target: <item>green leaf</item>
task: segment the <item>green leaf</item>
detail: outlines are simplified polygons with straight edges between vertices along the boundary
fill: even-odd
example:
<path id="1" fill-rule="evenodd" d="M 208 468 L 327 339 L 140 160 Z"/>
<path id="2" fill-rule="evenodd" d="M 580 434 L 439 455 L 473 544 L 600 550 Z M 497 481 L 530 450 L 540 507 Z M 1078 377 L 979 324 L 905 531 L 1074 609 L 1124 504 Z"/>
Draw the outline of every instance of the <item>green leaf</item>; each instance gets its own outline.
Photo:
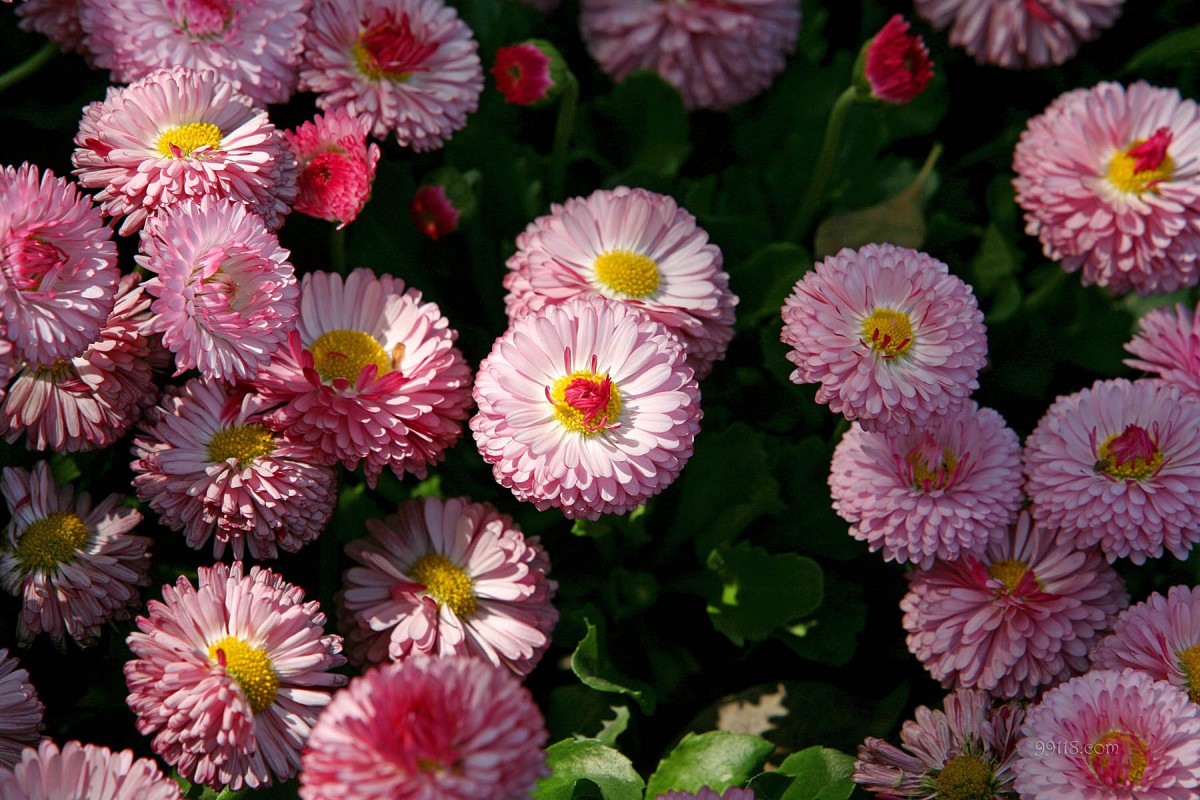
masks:
<path id="1" fill-rule="evenodd" d="M 645 714 L 653 713 L 656 703 L 656 697 L 652 687 L 647 683 L 626 676 L 616 669 L 609 660 L 603 641 L 603 637 L 598 627 L 585 618 L 587 632 L 576 648 L 571 658 L 571 668 L 584 684 L 599 691 L 625 694 L 634 699 Z"/>
<path id="2" fill-rule="evenodd" d="M 1200 25 L 1166 34 L 1153 43 L 1139 50 L 1122 69 L 1122 73 L 1138 72 L 1150 68 L 1177 68 L 1200 62 Z"/>
<path id="3" fill-rule="evenodd" d="M 627 729 L 631 716 L 628 706 L 610 706 L 615 715 L 614 719 L 604 721 L 601 730 L 594 738 L 607 746 L 615 747 L 617 738 Z"/>
<path id="4" fill-rule="evenodd" d="M 689 122 L 678 91 L 655 73 L 647 71 L 639 71 L 631 74 L 617 86 L 610 97 L 596 104 L 601 114 L 609 118 L 609 135 L 605 139 L 618 148 L 615 159 L 633 171 L 655 176 L 674 176 L 691 152 Z"/>
<path id="5" fill-rule="evenodd" d="M 862 598 L 863 592 L 861 585 L 839 579 L 827 573 L 824 577 L 824 592 L 822 604 L 816 618 L 796 626 L 781 634 L 781 638 L 796 653 L 807 659 L 836 666 L 842 666 L 850 662 L 857 647 L 859 635 L 865 627 L 867 608 Z"/>
<path id="6" fill-rule="evenodd" d="M 851 779 L 854 769 L 854 758 L 839 751 L 817 746 L 789 756 L 780 767 L 780 772 L 795 776 L 792 785 L 782 796 L 781 800 L 846 800 L 854 789 L 854 784 Z"/>
<path id="7" fill-rule="evenodd" d="M 804 248 L 792 243 L 776 242 L 764 246 L 745 259 L 729 264 L 731 290 L 739 297 L 738 327 L 749 327 L 766 318 L 777 317 L 784 302 L 794 285 L 814 264 L 812 257 Z"/>
<path id="8" fill-rule="evenodd" d="M 697 792 L 706 786 L 720 793 L 730 786 L 743 786 L 760 768 L 774 747 L 771 743 L 756 736 L 715 731 L 698 735 L 689 733 L 660 763 L 647 784 L 647 797 L 653 798 L 670 791 Z"/>
<path id="9" fill-rule="evenodd" d="M 792 554 L 773 554 L 744 542 L 729 548 L 714 550 L 708 560 L 708 567 L 719 575 L 722 584 L 719 597 L 710 597 L 708 612 L 715 628 L 740 647 L 746 640 L 755 641 L 764 639 L 778 628 L 813 612 L 821 602 L 823 591 L 823 576 L 820 567 L 810 559 Z"/>
<path id="10" fill-rule="evenodd" d="M 577 740 L 569 739 L 553 744 L 547 751 L 547 764 L 552 774 L 539 781 L 533 792 L 534 800 L 572 800 L 576 797 L 596 797 L 588 792 L 598 788 L 602 793 L 604 800 L 642 800 L 644 783 L 627 758 L 617 751 L 595 740 Z M 582 792 L 576 795 L 577 788 Z"/>

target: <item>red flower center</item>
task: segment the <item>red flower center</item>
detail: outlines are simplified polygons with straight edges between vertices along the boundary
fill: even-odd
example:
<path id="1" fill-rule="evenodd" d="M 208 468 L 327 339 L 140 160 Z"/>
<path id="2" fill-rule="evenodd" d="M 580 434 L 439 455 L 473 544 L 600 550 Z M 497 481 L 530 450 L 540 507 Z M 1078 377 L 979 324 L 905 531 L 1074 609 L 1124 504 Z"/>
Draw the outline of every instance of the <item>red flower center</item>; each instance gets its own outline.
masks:
<path id="1" fill-rule="evenodd" d="M 1109 437 L 1096 449 L 1097 460 L 1093 470 L 1104 473 L 1116 479 L 1133 480 L 1142 480 L 1155 474 L 1162 467 L 1163 455 L 1156 442 L 1156 437 L 1142 427 L 1135 424 L 1126 425 L 1123 432 Z"/>
<path id="2" fill-rule="evenodd" d="M 206 38 L 222 33 L 226 30 L 233 17 L 233 4 L 227 0 L 185 0 L 183 11 L 183 27 L 187 33 L 197 38 Z"/>
<path id="3" fill-rule="evenodd" d="M 948 488 L 959 474 L 959 462 L 954 453 L 942 447 L 931 434 L 926 433 L 921 441 L 911 449 L 904 459 L 903 468 L 907 482 L 919 490 L 927 493 Z"/>
<path id="4" fill-rule="evenodd" d="M 67 261 L 67 255 L 63 250 L 47 240 L 48 236 L 44 231 L 11 231 L 0 246 L 0 269 L 10 285 L 19 291 L 27 292 L 38 291 L 45 283 L 53 281 Z"/>
<path id="5" fill-rule="evenodd" d="M 420 42 L 414 33 L 407 14 L 402 14 L 398 22 L 393 12 L 389 10 L 384 13 L 379 21 L 363 30 L 354 49 L 354 55 L 361 72 L 373 79 L 385 78 L 396 81 L 406 81 L 413 73 L 428 71 L 424 63 L 437 49 L 437 44 Z"/>

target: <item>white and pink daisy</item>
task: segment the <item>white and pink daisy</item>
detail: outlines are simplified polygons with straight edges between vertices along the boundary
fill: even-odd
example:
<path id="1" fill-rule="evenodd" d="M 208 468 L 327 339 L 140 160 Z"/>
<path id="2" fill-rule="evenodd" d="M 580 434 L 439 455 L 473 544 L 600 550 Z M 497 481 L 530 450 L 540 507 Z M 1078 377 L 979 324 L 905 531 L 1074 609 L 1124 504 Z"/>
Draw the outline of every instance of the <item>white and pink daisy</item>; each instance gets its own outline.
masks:
<path id="1" fill-rule="evenodd" d="M 76 184 L 27 163 L 18 168 L 4 167 L 0 177 L 0 317 L 20 357 L 38 365 L 51 365 L 58 359 L 70 359 L 84 350 L 95 338 L 112 309 L 119 274 L 116 264 L 116 249 L 111 234 L 89 196 L 82 194 Z"/>
<path id="2" fill-rule="evenodd" d="M 1044 693 L 1039 704 L 1028 710 L 1017 750 L 1015 787 L 1023 800 L 1113 800 L 1136 797 L 1140 800 L 1193 800 L 1200 785 L 1200 707 L 1192 703 L 1181 689 L 1132 669 L 1094 670 Z"/>
<path id="3" fill-rule="evenodd" d="M 864 47 L 856 71 L 855 80 L 867 96 L 890 103 L 902 104 L 910 102 L 922 93 L 933 76 L 933 66 L 928 50 L 920 36 L 909 33 L 909 23 L 899 14 L 895 14 Z"/>
<path id="4" fill-rule="evenodd" d="M 480 365 L 473 393 L 480 409 L 470 423 L 480 454 L 492 466 L 495 479 L 521 500 L 533 502 L 540 511 L 556 506 L 569 518 L 598 519 L 601 514 L 622 514 L 633 510 L 672 483 L 690 457 L 701 416 L 699 389 L 680 345 L 667 329 L 630 305 L 598 297 L 571 300 L 515 320 Z"/>
<path id="5" fill-rule="evenodd" d="M 1091 648 L 1111 627 L 1118 612 L 1129 604 L 1122 578 L 1092 549 L 1079 549 L 1068 541 L 1056 540 L 1056 531 L 1032 523 L 1028 513 L 1022 513 L 1010 533 L 992 542 L 984 553 L 935 563 L 933 567 L 910 574 L 910 590 L 900 603 L 909 648 L 936 679 L 946 687 L 982 689 L 999 698 L 1033 698 L 1043 689 L 1087 670 Z"/>
<path id="6" fill-rule="evenodd" d="M 517 239 L 517 252 L 506 262 L 510 271 L 505 277 L 507 311 L 511 320 L 573 298 L 601 296 L 626 303 L 643 311 L 679 338 L 698 378 L 706 377 L 714 361 L 722 359 L 733 335 L 734 309 L 738 299 L 728 289 L 728 275 L 722 269 L 722 254 L 691 214 L 678 206 L 672 197 L 640 189 L 619 187 L 551 206 L 551 214 L 535 219 Z"/>
<path id="7" fill-rule="evenodd" d="M 381 140 L 393 132 L 398 142 L 419 152 L 438 149 L 466 124 L 467 115 L 475 111 L 484 85 L 482 67 L 472 31 L 443 0 L 316 0 L 300 77 L 300 88 L 318 93 L 317 106 L 324 110 L 344 108 L 352 115 L 369 119 L 373 136 Z"/>
<path id="8" fill-rule="evenodd" d="M 1091 388 L 1057 399 L 1026 441 L 1024 456 L 1027 485 L 1035 519 L 1072 537 L 1080 548 L 1098 544 L 1110 561 L 1127 556 L 1136 564 L 1162 556 L 1164 549 L 1182 560 L 1200 538 L 1200 439 L 1194 434 L 1200 427 L 1200 402 L 1159 381 L 1098 380 Z"/>
<path id="9" fill-rule="evenodd" d="M 1194 703 L 1200 703 L 1200 587 L 1171 586 L 1166 597 L 1159 593 L 1153 593 L 1144 601 L 1123 611 L 1114 623 L 1112 634 L 1101 641 L 1092 654 L 1093 666 L 1099 669 L 1135 668 L 1157 680 L 1164 680 L 1185 690 Z"/>
<path id="10" fill-rule="evenodd" d="M 454 342 L 457 336 L 435 304 L 421 302 L 420 292 L 405 288 L 403 281 L 390 275 L 378 276 L 362 267 L 343 279 L 336 274 L 320 272 L 306 274 L 301 285 L 301 314 L 287 344 L 259 376 L 259 388 L 278 408 L 265 421 L 277 430 L 286 430 L 295 441 L 308 443 L 324 454 L 329 464 L 340 461 L 351 470 L 361 461 L 371 486 L 386 465 L 399 477 L 409 473 L 425 478 L 428 466 L 442 461 L 445 450 L 459 439 L 470 402 L 470 369 Z"/>
<path id="11" fill-rule="evenodd" d="M 1059 262 L 1067 272 L 1081 271 L 1084 285 L 1097 284 L 1119 294 L 1133 290 L 1143 295 L 1168 292 L 1196 284 L 1200 277 L 1200 109 L 1194 101 L 1183 99 L 1177 89 L 1156 88 L 1140 81 L 1127 88 L 1115 83 L 1102 83 L 1089 90 L 1079 89 L 1060 96 L 1040 115 L 1030 120 L 1014 151 L 1016 200 L 1025 212 L 1026 232 L 1039 238 L 1046 256 Z"/>
<path id="12" fill-rule="evenodd" d="M 0 800 L 73 800 L 80 797 L 89 800 L 182 800 L 183 796 L 180 785 L 163 773 L 155 761 L 149 758 L 136 758 L 131 750 L 114 752 L 105 747 L 72 741 L 59 748 L 51 739 L 43 739 L 39 745 L 26 749 L 17 762 L 8 769 L 0 767 Z"/>
<path id="13" fill-rule="evenodd" d="M 80 22 L 86 34 L 84 45 L 96 66 L 110 70 L 114 83 L 131 83 L 163 68 L 184 67 L 196 70 L 212 70 L 239 92 L 252 99 L 257 106 L 286 102 L 294 92 L 312 0 L 80 0 Z"/>
<path id="14" fill-rule="evenodd" d="M 185 533 L 188 546 L 201 550 L 212 538 L 214 559 L 222 559 L 227 545 L 239 561 L 247 548 L 256 559 L 276 558 L 279 548 L 291 553 L 317 538 L 332 516 L 336 500 L 336 472 L 316 463 L 321 459 L 310 447 L 293 441 L 286 432 L 273 432 L 262 421 L 260 398 L 197 378 L 163 398 L 159 406 L 152 410 L 140 436 L 134 440 L 133 484 L 140 499 L 157 512 L 164 527 Z"/>
<path id="15" fill-rule="evenodd" d="M 1095 39 L 1101 31 L 1111 26 L 1121 13 L 1124 0 L 916 0 L 916 11 L 937 29 L 950 28 L 950 44 L 963 48 L 980 63 L 1012 68 L 1043 67 L 1061 64 L 1070 59 L 1081 44 Z"/>
<path id="16" fill-rule="evenodd" d="M 910 561 L 927 569 L 935 559 L 953 559 L 982 550 L 1014 521 L 1023 497 L 1019 439 L 998 413 L 968 401 L 956 411 L 932 421 L 931 427 L 917 433 L 899 434 L 865 431 L 856 423 L 845 433 L 834 452 L 829 480 L 835 511 L 851 524 L 852 536 L 869 543 L 871 551 L 882 550 L 885 560 Z"/>
<path id="17" fill-rule="evenodd" d="M 353 116 L 340 108 L 301 124 L 295 131 L 284 131 L 284 139 L 296 158 L 300 172 L 298 183 L 299 193 L 294 206 L 295 211 L 338 224 L 339 229 L 355 219 L 369 198 L 381 151 L 377 144 L 367 144 L 366 139 L 371 127 L 367 118 Z"/>
<path id="18" fill-rule="evenodd" d="M 418 652 L 444 656 L 462 653 L 482 658 L 524 676 L 534 668 L 548 646 L 558 613 L 551 603 L 557 584 L 547 579 L 549 560 L 535 538 L 527 540 L 511 519 L 488 504 L 471 502 L 465 498 L 424 498 L 402 502 L 397 513 L 382 520 L 367 519 L 368 536 L 348 543 L 346 553 L 357 564 L 345 573 L 343 590 L 337 596 L 352 661 L 373 664 L 404 659 Z"/>
<path id="19" fill-rule="evenodd" d="M 765 90 L 785 67 L 787 56 L 793 52 L 799 31 L 801 12 L 799 0 L 676 0 L 662 3 L 655 0 L 582 0 L 580 23 L 586 47 L 605 73 L 618 82 L 635 70 L 652 69 L 680 91 L 686 108 L 726 110 L 745 101 Z"/>
<path id="20" fill-rule="evenodd" d="M 1185 394 L 1200 398 L 1200 325 L 1195 312 L 1182 304 L 1177 304 L 1174 309 L 1160 308 L 1153 309 L 1140 318 L 1138 332 L 1124 348 L 1137 358 L 1124 360 L 1127 365 L 1153 374 L 1165 382 L 1178 388 Z"/>
<path id="21" fill-rule="evenodd" d="M 330 690 L 345 684 L 346 678 L 330 671 L 344 663 L 340 636 L 323 634 L 325 618 L 316 601 L 304 602 L 304 592 L 272 572 L 255 566 L 246 574 L 240 561 L 199 568 L 196 587 L 185 577 L 163 588 L 163 602 L 152 600 L 127 641 L 136 657 L 125 664 L 129 706 L 137 716 L 137 729 L 144 735 L 154 735 L 153 750 L 189 781 L 215 788 L 256 788 L 290 778 L 300 768 L 300 752 L 321 709 L 330 701 Z"/>
<path id="22" fill-rule="evenodd" d="M 19 667 L 17 659 L 9 655 L 8 649 L 0 649 L 0 772 L 18 762 L 24 748 L 37 745 L 43 725 L 44 707 L 30 681 L 28 671 Z"/>
<path id="23" fill-rule="evenodd" d="M 987 345 L 983 317 L 970 286 L 949 272 L 946 265 L 924 253 L 890 244 L 869 244 L 856 251 L 847 248 L 821 262 L 795 285 L 782 310 L 782 341 L 793 349 L 786 355 L 797 367 L 790 376 L 793 383 L 820 383 L 815 399 L 860 424 L 864 430 L 906 433 L 931 427 L 934 420 L 954 412 L 977 387 L 977 372 L 986 362 Z"/>
<path id="24" fill-rule="evenodd" d="M 118 233 L 126 236 L 140 229 L 150 215 L 170 205 L 207 196 L 224 197 L 244 203 L 273 230 L 278 230 L 297 195 L 295 160 L 263 110 L 216 73 L 179 67 L 155 72 L 125 87 L 110 87 L 105 99 L 85 107 L 72 159 L 82 186 L 100 190 L 96 196 L 105 215 L 122 220 Z"/>
<path id="25" fill-rule="evenodd" d="M 127 619 L 129 606 L 139 601 L 138 586 L 148 585 L 150 539 L 129 533 L 143 518 L 138 510 L 122 504 L 119 495 L 111 495 L 94 507 L 87 492 L 76 495 L 73 487 L 57 485 L 46 461 L 38 461 L 31 472 L 19 467 L 5 467 L 0 483 L 11 518 L 0 539 L 0 588 L 23 599 L 23 607 L 17 622 L 17 642 L 27 646 L 39 632 L 47 634 L 58 649 L 64 649 L 68 635 L 84 648 L 98 641 L 101 625 L 113 619 Z"/>
<path id="26" fill-rule="evenodd" d="M 22 30 L 40 33 L 58 44 L 63 51 L 74 51 L 89 57 L 83 45 L 84 32 L 80 24 L 81 0 L 24 0 L 14 7 Z"/>
<path id="27" fill-rule="evenodd" d="M 298 289 L 289 255 L 259 217 L 241 203 L 205 195 L 199 202 L 172 204 L 146 222 L 141 234 L 141 252 L 135 257 L 138 264 L 154 275 L 144 286 L 155 299 L 151 308 L 154 315 L 145 328 L 148 334 L 162 333 L 162 343 L 175 354 L 177 375 L 196 367 L 208 379 L 231 381 L 252 379 L 286 340 L 297 313 Z"/>
<path id="28" fill-rule="evenodd" d="M 305 747 L 299 790 L 302 800 L 479 800 L 520 800 L 529 796 L 537 780 L 548 774 L 543 751 L 547 737 L 542 715 L 528 691 L 508 671 L 474 658 L 453 656 L 444 658 L 419 657 L 370 669 L 337 694 L 319 718 Z"/>

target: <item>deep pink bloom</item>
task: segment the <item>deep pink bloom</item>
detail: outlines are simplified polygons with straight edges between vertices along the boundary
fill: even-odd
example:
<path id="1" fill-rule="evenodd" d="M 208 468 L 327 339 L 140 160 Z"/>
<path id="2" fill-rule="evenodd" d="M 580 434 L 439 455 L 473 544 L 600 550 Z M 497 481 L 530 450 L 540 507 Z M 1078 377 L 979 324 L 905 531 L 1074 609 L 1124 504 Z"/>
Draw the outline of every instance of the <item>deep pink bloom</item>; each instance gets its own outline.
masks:
<path id="1" fill-rule="evenodd" d="M 1183 559 L 1200 538 L 1200 439 L 1195 434 L 1200 428 L 1200 401 L 1160 381 L 1098 380 L 1091 388 L 1057 399 L 1027 439 L 1024 454 L 1027 487 L 1036 519 L 1074 538 L 1080 548 L 1098 544 L 1110 560 L 1127 556 L 1136 564 L 1162 556 L 1164 549 Z"/>
<path id="2" fill-rule="evenodd" d="M 1014 151 L 1016 200 L 1025 212 L 1026 232 L 1039 238 L 1047 258 L 1056 259 L 1067 272 L 1081 271 L 1084 285 L 1098 284 L 1115 292 L 1162 293 L 1197 284 L 1200 275 L 1200 171 L 1194 167 L 1200 157 L 1200 107 L 1174 89 L 1157 88 L 1140 81 L 1127 88 L 1115 83 L 1102 83 L 1090 89 L 1078 89 L 1060 96 L 1040 115 L 1030 120 Z"/>
<path id="3" fill-rule="evenodd" d="M 44 707 L 40 701 L 25 669 L 19 668 L 17 659 L 9 655 L 8 649 L 0 649 L 0 772 L 18 762 L 24 748 L 37 745 L 43 725 Z"/>
<path id="4" fill-rule="evenodd" d="M 1114 624 L 1112 634 L 1101 641 L 1092 654 L 1093 665 L 1100 669 L 1119 669 L 1130 667 L 1146 673 L 1156 680 L 1165 680 L 1185 690 L 1194 703 L 1200 703 L 1200 587 L 1171 586 L 1165 598 L 1161 593 L 1154 592 L 1144 601 L 1123 611 Z"/>
<path id="5" fill-rule="evenodd" d="M 418 657 L 369 670 L 336 695 L 315 726 L 305 748 L 300 793 L 302 800 L 515 800 L 528 797 L 538 779 L 548 774 L 542 750 L 547 738 L 541 712 L 527 691 L 510 672 L 477 659 L 455 656 L 443 658 Z"/>
<path id="6" fill-rule="evenodd" d="M 1035 697 L 1040 690 L 1087 670 L 1089 651 L 1129 601 L 1122 580 L 1098 553 L 1056 539 L 1056 531 L 1032 524 L 1028 513 L 1023 513 L 1008 534 L 993 542 L 980 556 L 967 555 L 957 561 L 939 561 L 931 568 L 910 574 L 911 589 L 901 602 L 909 648 L 944 687 L 983 689 L 1000 698 Z"/>
<path id="7" fill-rule="evenodd" d="M 514 321 L 481 364 L 473 392 L 480 409 L 470 423 L 480 454 L 492 466 L 495 479 L 522 500 L 533 502 L 541 510 L 557 506 L 567 517 L 597 519 L 601 514 L 628 513 L 672 483 L 690 457 L 701 416 L 699 390 L 679 344 L 664 327 L 630 305 L 598 297 L 570 300 Z"/>
<path id="8" fill-rule="evenodd" d="M 294 207 L 296 211 L 338 224 L 339 229 L 355 219 L 369 198 L 381 151 L 377 144 L 367 144 L 366 138 L 370 131 L 369 121 L 362 117 L 356 117 L 339 108 L 302 124 L 294 131 L 285 131 L 284 139 L 296 158 L 300 171 L 298 182 L 299 194 Z"/>
<path id="9" fill-rule="evenodd" d="M 793 348 L 786 357 L 797 365 L 790 378 L 797 383 L 820 383 L 815 399 L 871 431 L 905 433 L 929 427 L 934 420 L 955 411 L 978 386 L 977 373 L 986 361 L 987 345 L 983 317 L 970 286 L 949 272 L 945 264 L 921 252 L 888 244 L 869 244 L 856 251 L 847 248 L 825 259 L 795 285 L 783 308 L 782 341 Z"/>
<path id="10" fill-rule="evenodd" d="M 491 71 L 495 81 L 496 89 L 503 94 L 507 103 L 522 105 L 531 105 L 547 99 L 555 82 L 551 74 L 551 57 L 533 41 L 499 48 Z"/>
<path id="11" fill-rule="evenodd" d="M 604 72 L 619 82 L 632 71 L 651 68 L 680 91 L 686 107 L 725 110 L 749 99 L 769 87 L 776 75 L 784 69 L 787 56 L 793 51 L 799 30 L 801 13 L 799 0 L 672 0 L 582 0 L 580 21 L 584 42 Z"/>
<path id="12" fill-rule="evenodd" d="M 871 96 L 892 103 L 908 103 L 922 93 L 933 75 L 933 67 L 928 50 L 920 36 L 909 34 L 909 23 L 899 14 L 895 14 L 884 26 L 864 47 L 862 78 Z"/>
<path id="13" fill-rule="evenodd" d="M 89 800 L 180 800 L 183 796 L 179 784 L 165 775 L 153 759 L 135 757 L 132 750 L 114 752 L 105 747 L 72 741 L 59 748 L 51 739 L 44 739 L 38 746 L 27 749 L 10 769 L 0 768 L 0 800 L 73 800 L 80 797 Z"/>
<path id="14" fill-rule="evenodd" d="M 1189 702 L 1187 694 L 1175 686 L 1132 669 L 1118 670 L 1094 670 L 1044 693 L 1039 704 L 1028 710 L 1017 750 L 1015 787 L 1023 800 L 1105 800 L 1136 797 L 1140 800 L 1194 800 L 1200 781 L 1200 707 Z"/>
<path id="15" fill-rule="evenodd" d="M 1195 311 L 1180 303 L 1173 308 L 1155 308 L 1140 318 L 1138 332 L 1124 348 L 1137 358 L 1124 360 L 1127 365 L 1155 374 L 1164 381 L 1195 397 L 1200 398 L 1200 328 Z"/>
<path id="16" fill-rule="evenodd" d="M 83 45 L 84 32 L 80 24 L 80 14 L 81 0 L 23 0 L 15 9 L 22 30 L 40 33 L 58 44 L 65 51 L 75 51 L 85 56 L 89 55 Z"/>
<path id="17" fill-rule="evenodd" d="M 445 187 L 438 184 L 426 184 L 418 188 L 413 197 L 410 206 L 410 213 L 419 231 L 430 239 L 436 240 L 457 230 L 461 211 L 450 201 Z"/>
<path id="18" fill-rule="evenodd" d="M 154 735 L 153 750 L 190 781 L 214 788 L 256 788 L 290 778 L 300 768 L 300 750 L 321 710 L 330 700 L 329 690 L 344 685 L 347 678 L 330 671 L 344 663 L 339 635 L 324 635 L 325 616 L 315 600 L 304 602 L 304 592 L 272 572 L 255 566 L 245 574 L 241 562 L 199 568 L 196 587 L 185 577 L 163 588 L 163 602 L 149 601 L 147 615 L 136 618 L 140 632 L 131 633 L 127 642 L 136 657 L 125 664 L 129 706 L 137 716 L 137 729 L 144 735 Z"/>

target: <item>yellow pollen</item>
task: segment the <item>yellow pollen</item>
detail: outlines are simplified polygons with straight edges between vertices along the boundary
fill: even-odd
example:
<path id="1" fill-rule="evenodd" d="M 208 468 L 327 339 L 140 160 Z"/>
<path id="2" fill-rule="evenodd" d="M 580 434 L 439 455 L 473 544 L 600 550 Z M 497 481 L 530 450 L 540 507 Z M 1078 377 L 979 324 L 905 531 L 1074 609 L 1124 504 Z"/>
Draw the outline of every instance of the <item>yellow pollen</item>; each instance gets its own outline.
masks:
<path id="1" fill-rule="evenodd" d="M 1006 588 L 1009 593 L 1015 590 L 1021 580 L 1028 571 L 1028 565 L 1016 559 L 1002 559 L 992 563 L 988 569 L 989 576 L 994 579 L 999 580 Z"/>
<path id="2" fill-rule="evenodd" d="M 885 308 L 878 308 L 869 316 L 864 319 L 861 325 L 862 341 L 886 359 L 891 359 L 904 354 L 910 348 L 912 341 L 912 327 L 908 315 L 902 312 Z"/>
<path id="3" fill-rule="evenodd" d="M 66 377 L 69 369 L 73 366 L 73 362 L 65 359 L 59 359 L 49 365 L 38 365 L 36 371 L 39 377 L 49 378 L 53 380 L 57 380 Z"/>
<path id="4" fill-rule="evenodd" d="M 1095 467 L 1096 471 L 1102 471 L 1119 480 L 1131 479 L 1139 481 L 1154 474 L 1160 467 L 1163 461 L 1162 451 L 1156 447 L 1150 457 L 1136 456 L 1120 464 L 1116 464 L 1111 449 L 1112 442 L 1123 434 L 1118 433 L 1110 436 L 1102 443 L 1097 452 L 1099 457 Z"/>
<path id="5" fill-rule="evenodd" d="M 219 664 L 223 653 L 226 672 L 237 682 L 253 711 L 258 714 L 270 707 L 276 698 L 280 682 L 267 651 L 252 646 L 234 636 L 227 636 L 208 646 L 208 658 L 215 664 Z"/>
<path id="6" fill-rule="evenodd" d="M 947 762 L 935 779 L 936 796 L 942 800 L 993 800 L 996 792 L 993 768 L 981 755 L 965 753 L 959 755 Z"/>
<path id="7" fill-rule="evenodd" d="M 89 539 L 89 531 L 84 519 L 70 512 L 55 512 L 34 522 L 24 531 L 16 545 L 16 559 L 26 571 L 40 570 L 46 572 L 55 572 L 60 564 L 74 560 L 76 550 L 85 546 Z"/>
<path id="8" fill-rule="evenodd" d="M 1092 746 L 1091 766 L 1094 773 L 1109 785 L 1133 786 L 1141 780 L 1148 762 L 1147 748 L 1135 735 L 1120 731 L 1112 731 L 1099 738 Z"/>
<path id="9" fill-rule="evenodd" d="M 1189 695 L 1193 702 L 1200 703 L 1200 644 L 1194 644 L 1177 653 L 1179 665 L 1187 680 Z"/>
<path id="10" fill-rule="evenodd" d="M 170 158 L 175 157 L 172 149 L 172 145 L 178 148 L 182 156 L 190 156 L 193 151 L 203 146 L 208 146 L 218 150 L 222 136 L 220 129 L 215 124 L 204 122 L 197 122 L 173 128 L 162 133 L 159 137 L 157 143 L 157 150 L 163 157 Z"/>
<path id="11" fill-rule="evenodd" d="M 957 465 L 957 458 L 949 449 L 943 449 L 941 465 L 936 469 L 932 469 L 930 464 L 915 453 L 909 455 L 906 460 L 912 465 L 915 488 L 923 491 L 928 483 L 930 490 L 945 488 Z"/>
<path id="12" fill-rule="evenodd" d="M 244 426 L 228 427 L 215 433 L 209 441 L 208 450 L 210 460 L 217 463 L 224 462 L 233 457 L 240 464 L 250 463 L 259 457 L 270 455 L 274 449 L 274 438 L 271 432 L 261 423 L 252 423 Z"/>
<path id="13" fill-rule="evenodd" d="M 441 605 L 448 606 L 460 619 L 469 617 L 477 611 L 477 602 L 473 589 L 473 582 L 466 572 L 444 556 L 436 553 L 430 553 L 419 559 L 408 571 L 408 575 L 424 586 L 427 594 L 432 597 Z"/>
<path id="14" fill-rule="evenodd" d="M 609 381 L 605 388 L 607 373 L 598 374 L 590 370 L 577 370 L 556 380 L 548 393 L 555 410 L 555 417 L 564 427 L 586 436 L 591 436 L 613 427 L 617 422 L 622 406 L 620 391 L 616 383 Z M 596 391 L 590 394 L 591 403 L 577 397 L 574 392 L 567 391 L 574 385 L 579 388 L 578 381 L 586 382 Z M 601 392 L 602 387 L 608 391 L 606 402 Z"/>
<path id="15" fill-rule="evenodd" d="M 612 250 L 597 257 L 594 266 L 598 279 L 614 291 L 630 297 L 640 298 L 652 294 L 660 284 L 661 274 L 655 261 L 644 255 L 624 250 Z"/>
<path id="16" fill-rule="evenodd" d="M 1159 182 L 1169 180 L 1173 177 L 1174 164 L 1170 156 L 1165 156 L 1163 160 L 1157 167 L 1140 171 L 1136 171 L 1137 158 L 1124 151 L 1118 151 L 1113 157 L 1108 167 L 1107 176 L 1110 182 L 1122 191 L 1139 194 Z M 1144 140 L 1134 141 L 1130 149 L 1142 144 Z"/>
<path id="17" fill-rule="evenodd" d="M 313 356 L 315 368 L 325 382 L 330 382 L 340 377 L 354 385 L 362 369 L 374 363 L 378 370 L 376 379 L 383 377 L 398 365 L 395 356 L 403 357 L 403 349 L 393 350 L 392 359 L 377 340 L 365 332 L 346 329 L 336 329 L 321 335 L 309 348 Z"/>

